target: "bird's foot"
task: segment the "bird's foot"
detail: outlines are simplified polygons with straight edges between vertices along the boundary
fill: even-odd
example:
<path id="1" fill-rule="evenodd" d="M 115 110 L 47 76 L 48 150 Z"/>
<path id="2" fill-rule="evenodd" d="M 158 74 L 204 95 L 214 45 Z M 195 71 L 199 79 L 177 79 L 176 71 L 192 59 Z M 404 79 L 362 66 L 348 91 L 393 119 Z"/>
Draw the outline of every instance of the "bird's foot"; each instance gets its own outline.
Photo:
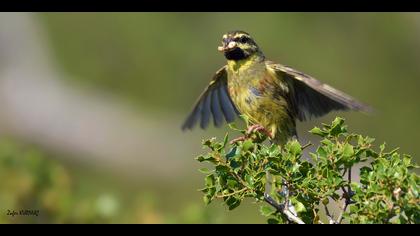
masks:
<path id="1" fill-rule="evenodd" d="M 244 136 L 239 137 L 234 139 L 229 142 L 230 144 L 231 145 L 240 141 L 245 141 L 247 138 L 248 137 L 244 135 Z"/>
<path id="2" fill-rule="evenodd" d="M 257 124 L 256 124 L 254 125 L 253 125 L 249 127 L 248 128 L 246 133 L 248 137 L 251 133 L 256 132 L 262 132 L 267 135 L 271 140 L 273 137 L 272 133 L 266 129 L 266 128 L 261 125 Z"/>
<path id="3" fill-rule="evenodd" d="M 262 132 L 266 135 L 271 139 L 273 139 L 273 135 L 267 129 L 261 125 L 257 124 L 256 124 L 249 127 L 248 128 L 244 135 L 240 137 L 234 139 L 229 142 L 231 145 L 240 141 L 244 141 L 249 138 L 250 138 L 251 135 L 256 132 Z"/>

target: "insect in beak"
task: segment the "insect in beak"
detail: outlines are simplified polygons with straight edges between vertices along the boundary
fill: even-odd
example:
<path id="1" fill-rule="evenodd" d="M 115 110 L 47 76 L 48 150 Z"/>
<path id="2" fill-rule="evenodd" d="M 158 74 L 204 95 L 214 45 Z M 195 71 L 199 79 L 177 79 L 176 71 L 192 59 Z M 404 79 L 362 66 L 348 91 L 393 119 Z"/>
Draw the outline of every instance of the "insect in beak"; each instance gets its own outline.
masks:
<path id="1" fill-rule="evenodd" d="M 237 43 L 233 41 L 230 41 L 227 45 L 221 46 L 218 47 L 218 51 L 223 52 L 229 51 L 233 49 L 237 46 Z"/>

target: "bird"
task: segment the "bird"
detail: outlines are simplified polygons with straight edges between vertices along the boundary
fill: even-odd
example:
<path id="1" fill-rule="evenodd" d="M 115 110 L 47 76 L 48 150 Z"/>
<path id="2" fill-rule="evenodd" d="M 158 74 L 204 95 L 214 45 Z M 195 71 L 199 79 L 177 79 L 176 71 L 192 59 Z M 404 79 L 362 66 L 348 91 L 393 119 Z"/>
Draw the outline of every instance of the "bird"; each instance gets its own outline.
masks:
<path id="1" fill-rule="evenodd" d="M 228 63 L 215 73 L 209 84 L 200 95 L 182 126 L 182 130 L 191 130 L 199 122 L 201 129 L 206 129 L 212 120 L 216 127 L 220 127 L 224 122 L 233 123 L 238 116 L 245 115 L 251 125 L 248 130 L 260 130 L 266 133 L 272 142 L 283 146 L 289 139 L 297 139 L 296 121 L 306 121 L 313 118 L 320 117 L 332 111 L 339 110 L 350 110 L 371 113 L 371 107 L 358 101 L 345 93 L 306 74 L 287 66 L 268 60 L 256 42 L 249 33 L 241 30 L 228 31 L 222 38 L 222 45 L 217 48 L 223 54 Z"/>

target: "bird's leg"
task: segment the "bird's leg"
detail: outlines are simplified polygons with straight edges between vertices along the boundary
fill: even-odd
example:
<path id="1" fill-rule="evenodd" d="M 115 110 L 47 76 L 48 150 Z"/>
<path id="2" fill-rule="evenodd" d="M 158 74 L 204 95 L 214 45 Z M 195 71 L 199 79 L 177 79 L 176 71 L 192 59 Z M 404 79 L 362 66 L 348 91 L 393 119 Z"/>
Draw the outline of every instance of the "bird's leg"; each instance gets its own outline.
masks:
<path id="1" fill-rule="evenodd" d="M 252 134 L 250 133 L 260 131 L 267 135 L 271 140 L 273 137 L 272 133 L 266 129 L 266 128 L 261 125 L 257 124 L 250 126 L 247 130 L 247 135 Z"/>
<path id="2" fill-rule="evenodd" d="M 241 141 L 245 141 L 247 138 L 247 136 L 245 135 L 243 136 L 241 136 L 232 140 L 229 142 L 231 145 L 237 142 Z"/>
<path id="3" fill-rule="evenodd" d="M 271 139 L 273 139 L 273 136 L 271 132 L 266 129 L 266 128 L 261 125 L 257 124 L 254 125 L 250 126 L 249 126 L 245 134 L 245 135 L 242 136 L 234 139 L 230 141 L 230 144 L 233 144 L 240 141 L 244 141 L 248 138 L 249 138 L 252 133 L 255 132 L 262 132 L 266 135 Z"/>

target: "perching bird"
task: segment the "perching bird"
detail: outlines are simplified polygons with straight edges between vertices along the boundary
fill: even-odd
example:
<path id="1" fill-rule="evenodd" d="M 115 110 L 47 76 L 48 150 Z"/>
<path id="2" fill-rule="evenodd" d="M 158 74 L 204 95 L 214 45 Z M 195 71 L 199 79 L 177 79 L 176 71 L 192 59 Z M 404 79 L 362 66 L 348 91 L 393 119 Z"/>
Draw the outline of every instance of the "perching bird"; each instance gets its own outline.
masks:
<path id="1" fill-rule="evenodd" d="M 346 94 L 303 73 L 286 66 L 266 60 L 265 56 L 256 43 L 249 34 L 243 31 L 232 31 L 223 35 L 222 46 L 218 47 L 219 51 L 224 53 L 228 63 L 217 71 L 210 83 L 198 99 L 191 113 L 183 124 L 182 129 L 192 129 L 196 123 L 200 122 L 201 128 L 205 129 L 208 125 L 212 116 L 215 127 L 220 127 L 224 120 L 229 123 L 234 121 L 239 114 L 245 114 L 254 127 L 259 128 L 268 133 L 274 143 L 283 144 L 291 138 L 297 138 L 296 129 L 296 119 L 303 121 L 324 115 L 333 110 L 352 110 L 369 112 L 370 108 Z"/>

